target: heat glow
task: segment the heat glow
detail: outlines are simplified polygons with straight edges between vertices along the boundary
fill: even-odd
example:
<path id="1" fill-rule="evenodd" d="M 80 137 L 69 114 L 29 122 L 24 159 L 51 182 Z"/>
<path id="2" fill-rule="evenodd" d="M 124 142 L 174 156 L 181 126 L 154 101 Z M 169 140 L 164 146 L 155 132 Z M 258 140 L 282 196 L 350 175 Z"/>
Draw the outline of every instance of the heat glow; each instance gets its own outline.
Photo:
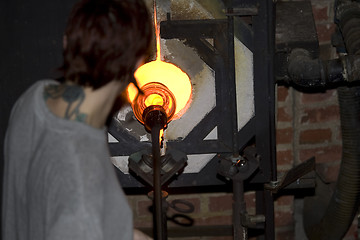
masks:
<path id="1" fill-rule="evenodd" d="M 156 60 L 147 63 L 139 67 L 136 71 L 134 75 L 138 85 L 142 89 L 146 84 L 153 83 L 159 83 L 165 86 L 173 95 L 175 102 L 175 110 L 174 114 L 170 120 L 179 118 L 187 109 L 189 107 L 192 91 L 191 83 L 188 75 L 179 68 L 173 64 L 165 62 L 161 60 L 160 39 L 160 33 L 157 21 L 155 1 L 154 2 L 154 21 L 156 37 L 156 45 L 157 49 L 156 56 Z M 153 105 L 159 105 L 164 107 L 166 100 L 162 98 L 161 94 L 152 93 L 148 94 L 143 105 L 147 107 Z M 127 89 L 129 101 L 132 103 L 134 110 L 134 104 L 137 104 L 135 100 L 138 94 L 137 88 L 131 83 Z"/>

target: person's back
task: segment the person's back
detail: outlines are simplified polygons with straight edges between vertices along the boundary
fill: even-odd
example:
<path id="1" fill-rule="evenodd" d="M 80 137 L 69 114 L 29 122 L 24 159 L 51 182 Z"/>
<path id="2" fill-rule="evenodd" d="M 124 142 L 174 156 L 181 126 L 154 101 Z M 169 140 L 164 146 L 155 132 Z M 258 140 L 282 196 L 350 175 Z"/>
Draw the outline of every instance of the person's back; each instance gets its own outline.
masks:
<path id="1" fill-rule="evenodd" d="M 132 223 L 131 213 L 123 193 L 117 182 L 107 151 L 106 136 L 104 129 L 98 129 L 79 122 L 75 122 L 57 117 L 48 110 L 42 95 L 43 87 L 50 82 L 39 82 L 30 89 L 18 102 L 12 114 L 11 123 L 8 129 L 5 151 L 6 164 L 5 173 L 4 211 L 3 229 L 4 239 L 131 239 L 132 233 Z"/>
<path id="2" fill-rule="evenodd" d="M 110 158 L 107 145 L 105 124 L 115 100 L 128 84 L 139 62 L 146 56 L 150 41 L 151 33 L 146 8 L 141 0 L 116 1 L 112 0 L 87 0 L 79 3 L 72 12 L 65 36 L 64 64 L 62 68 L 64 75 L 64 82 L 49 80 L 36 83 L 22 95 L 13 108 L 5 141 L 5 159 L 2 226 L 3 240 L 48 239 L 132 239 L 133 234 L 132 215 L 124 194 L 117 180 Z M 134 43 L 136 37 L 143 38 L 140 42 Z"/>

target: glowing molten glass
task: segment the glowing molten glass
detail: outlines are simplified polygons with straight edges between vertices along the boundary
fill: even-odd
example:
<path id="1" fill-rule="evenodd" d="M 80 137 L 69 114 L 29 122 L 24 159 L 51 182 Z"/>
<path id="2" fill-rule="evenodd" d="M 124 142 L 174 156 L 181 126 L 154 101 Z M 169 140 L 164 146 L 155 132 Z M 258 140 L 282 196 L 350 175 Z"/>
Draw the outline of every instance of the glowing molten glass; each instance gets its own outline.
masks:
<path id="1" fill-rule="evenodd" d="M 145 94 L 138 97 L 137 98 L 138 92 L 134 85 L 130 84 L 127 90 L 129 100 L 132 104 L 135 115 L 139 121 L 143 123 L 141 116 L 144 109 L 152 105 L 158 105 L 163 107 L 166 112 L 169 121 L 180 117 L 186 110 L 190 102 L 192 88 L 190 80 L 187 74 L 173 64 L 164 62 L 159 60 L 156 60 L 140 66 L 135 73 L 135 77 L 138 85 Z"/>
<path id="2" fill-rule="evenodd" d="M 143 114 L 145 109 L 149 110 L 154 106 L 160 106 L 160 108 L 156 107 L 158 109 L 164 110 L 167 118 L 167 122 L 180 117 L 187 109 L 189 105 L 191 97 L 192 89 L 191 83 L 188 75 L 175 65 L 161 61 L 160 36 L 159 27 L 157 23 L 156 5 L 156 1 L 154 1 L 154 23 L 156 35 L 156 43 L 157 49 L 156 56 L 156 60 L 143 65 L 137 69 L 134 75 L 139 88 L 143 91 L 144 95 L 138 95 L 138 90 L 132 83 L 128 86 L 127 90 L 129 101 L 132 105 L 136 117 L 143 125 L 144 123 Z"/>

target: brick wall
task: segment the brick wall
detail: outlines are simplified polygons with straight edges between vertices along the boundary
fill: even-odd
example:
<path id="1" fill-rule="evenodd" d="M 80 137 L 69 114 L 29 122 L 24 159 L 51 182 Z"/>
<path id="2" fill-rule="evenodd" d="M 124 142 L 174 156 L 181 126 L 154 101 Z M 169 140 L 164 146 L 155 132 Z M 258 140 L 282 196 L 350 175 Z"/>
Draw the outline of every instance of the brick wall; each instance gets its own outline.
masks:
<path id="1" fill-rule="evenodd" d="M 287 88 L 279 85 L 277 91 L 277 162 L 279 171 L 285 171 L 313 156 L 316 156 L 317 171 L 326 182 L 335 182 L 338 174 L 341 158 L 341 135 L 339 109 L 337 97 L 337 93 L 335 89 L 322 92 L 312 93 L 300 92 L 293 88 Z M 302 199 L 296 199 L 292 196 L 281 196 L 275 203 L 275 216 L 277 239 L 303 239 L 297 235 L 304 236 L 302 230 L 297 228 L 298 225 L 302 226 Z M 334 13 L 334 8 L 333 1 L 325 0 L 312 0 L 313 11 L 320 47 L 320 58 L 324 60 L 336 58 L 336 51 L 331 45 L 330 39 L 335 27 L 333 23 Z M 357 239 L 357 220 L 354 218 L 354 222 L 344 239 L 350 240 Z M 287 201 L 282 201 L 284 197 Z M 296 201 L 301 204 L 295 204 Z M 295 212 L 299 215 L 297 218 Z"/>
<path id="2" fill-rule="evenodd" d="M 317 170 L 327 182 L 335 182 L 337 177 L 341 158 L 341 135 L 337 94 L 336 90 L 328 90 L 324 92 L 312 93 L 300 92 L 293 88 L 278 86 L 277 91 L 277 131 L 276 135 L 277 141 L 277 163 L 279 172 L 286 171 L 313 156 L 316 156 Z M 170 196 L 170 200 L 176 198 L 185 198 L 194 204 L 195 212 L 189 215 L 195 219 L 195 225 L 212 225 L 231 224 L 232 202 L 232 193 L 212 193 L 210 194 L 197 194 Z M 275 213 L 276 239 L 280 240 L 305 239 L 301 227 L 301 210 L 302 204 L 301 199 L 295 199 L 293 195 L 280 195 L 275 197 Z M 330 42 L 331 35 L 335 28 L 333 21 L 333 1 L 325 0 L 312 0 L 313 11 L 320 45 L 320 57 L 325 60 L 337 57 L 336 53 Z M 146 196 L 128 196 L 134 212 L 135 226 L 140 227 L 152 227 L 152 218 L 148 208 L 151 204 Z M 246 192 L 247 211 L 251 214 L 255 214 L 254 192 Z M 346 236 L 346 240 L 356 239 L 357 233 L 357 222 L 355 218 L 353 225 Z M 232 237 L 220 237 L 206 238 L 186 238 L 191 240 L 200 239 L 232 239 Z"/>

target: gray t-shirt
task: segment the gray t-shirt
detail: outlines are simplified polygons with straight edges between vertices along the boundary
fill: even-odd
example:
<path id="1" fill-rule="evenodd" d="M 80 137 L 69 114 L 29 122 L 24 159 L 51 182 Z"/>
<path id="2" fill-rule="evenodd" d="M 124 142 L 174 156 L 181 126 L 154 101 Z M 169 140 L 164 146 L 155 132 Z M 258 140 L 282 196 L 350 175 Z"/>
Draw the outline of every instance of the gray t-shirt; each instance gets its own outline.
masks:
<path id="1" fill-rule="evenodd" d="M 114 240 L 128 240 L 133 238 L 132 213 L 125 196 L 117 180 L 110 158 L 106 138 L 106 129 L 96 129 L 82 123 L 58 118 L 49 111 L 43 98 L 43 89 L 46 84 L 55 83 L 54 81 L 42 81 L 35 84 L 23 94 L 14 107 L 11 114 L 5 142 L 5 158 L 2 224 L 3 228 L 3 240 Z"/>

